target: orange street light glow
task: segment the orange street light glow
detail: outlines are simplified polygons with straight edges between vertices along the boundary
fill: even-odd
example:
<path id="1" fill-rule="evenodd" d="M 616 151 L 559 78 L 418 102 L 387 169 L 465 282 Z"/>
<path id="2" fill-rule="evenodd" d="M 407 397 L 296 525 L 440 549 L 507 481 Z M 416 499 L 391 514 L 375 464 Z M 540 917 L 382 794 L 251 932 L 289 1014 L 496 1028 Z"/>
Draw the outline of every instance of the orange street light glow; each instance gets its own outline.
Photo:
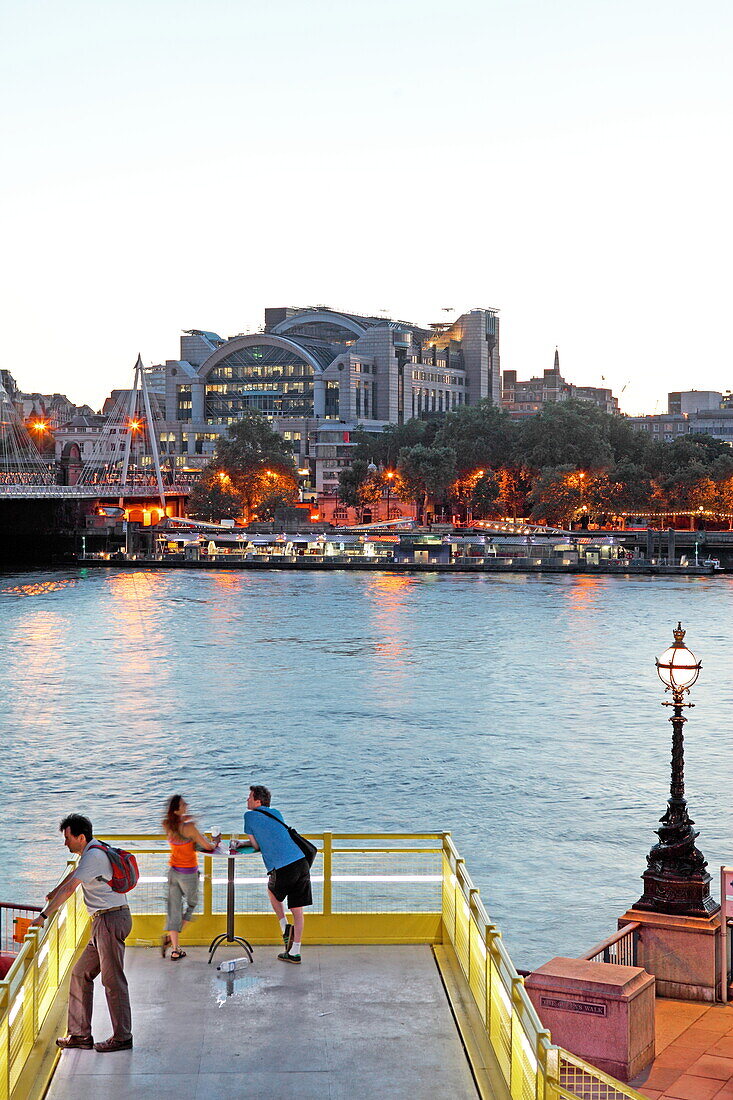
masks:
<path id="1" fill-rule="evenodd" d="M 132 431 L 140 430 L 140 422 L 137 420 L 131 420 L 129 426 Z"/>
<path id="2" fill-rule="evenodd" d="M 44 421 L 41 420 L 34 422 L 32 426 L 33 430 L 40 432 L 46 430 L 46 425 Z"/>

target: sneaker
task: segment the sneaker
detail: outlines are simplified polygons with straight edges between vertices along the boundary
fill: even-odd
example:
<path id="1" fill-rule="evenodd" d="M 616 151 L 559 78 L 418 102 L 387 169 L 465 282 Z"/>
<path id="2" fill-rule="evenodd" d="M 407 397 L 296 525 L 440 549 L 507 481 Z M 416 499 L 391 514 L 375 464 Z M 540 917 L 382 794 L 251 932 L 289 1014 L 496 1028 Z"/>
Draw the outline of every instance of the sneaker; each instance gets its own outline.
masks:
<path id="1" fill-rule="evenodd" d="M 288 952 L 294 941 L 294 924 L 288 924 L 282 935 L 285 951 Z"/>
<path id="2" fill-rule="evenodd" d="M 301 954 L 293 955 L 286 951 L 282 953 L 278 954 L 278 959 L 288 963 L 295 964 L 301 964 Z"/>
<path id="3" fill-rule="evenodd" d="M 72 1049 L 82 1049 L 91 1050 L 94 1046 L 94 1042 L 92 1036 L 84 1036 L 68 1035 L 56 1039 L 56 1044 L 61 1050 Z"/>

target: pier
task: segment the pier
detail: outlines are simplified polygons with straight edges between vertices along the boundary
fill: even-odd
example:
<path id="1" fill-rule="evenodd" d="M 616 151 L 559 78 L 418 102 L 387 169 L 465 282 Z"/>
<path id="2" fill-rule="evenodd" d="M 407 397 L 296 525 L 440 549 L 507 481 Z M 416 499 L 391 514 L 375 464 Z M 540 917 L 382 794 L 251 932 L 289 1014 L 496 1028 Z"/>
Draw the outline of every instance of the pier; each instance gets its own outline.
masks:
<path id="1" fill-rule="evenodd" d="M 110 1100 L 131 1096 L 237 1097 L 266 1087 L 276 1097 L 369 1095 L 529 1100 L 640 1100 L 641 1094 L 552 1043 L 449 834 L 326 833 L 310 836 L 320 851 L 313 869 L 314 907 L 308 913 L 302 967 L 284 967 L 275 957 L 282 944 L 265 896 L 266 879 L 258 856 L 241 864 L 236 877 L 235 931 L 255 945 L 254 964 L 223 978 L 205 960 L 204 945 L 224 928 L 227 879 L 216 856 L 203 855 L 202 912 L 181 937 L 188 956 L 178 962 L 162 959 L 157 950 L 164 924 L 165 875 L 168 857 L 163 836 L 136 835 L 99 837 L 136 852 L 142 877 L 129 898 L 134 923 L 127 947 L 133 1006 L 134 1050 L 105 1055 L 83 1050 L 59 1052 L 54 1039 L 63 1032 L 70 971 L 87 940 L 89 920 L 79 891 L 65 902 L 43 930 L 31 928 L 0 990 L 0 1096 L 7 1100 Z M 96 1038 L 106 1038 L 107 1017 L 102 989 L 96 989 Z"/>

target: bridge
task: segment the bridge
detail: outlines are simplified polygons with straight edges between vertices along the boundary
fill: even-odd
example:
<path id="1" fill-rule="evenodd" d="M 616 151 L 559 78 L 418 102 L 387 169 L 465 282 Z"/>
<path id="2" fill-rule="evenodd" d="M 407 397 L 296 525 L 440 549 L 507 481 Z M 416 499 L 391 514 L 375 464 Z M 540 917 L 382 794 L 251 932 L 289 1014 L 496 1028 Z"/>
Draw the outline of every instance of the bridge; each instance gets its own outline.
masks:
<path id="1" fill-rule="evenodd" d="M 149 499 L 152 495 L 157 495 L 157 489 L 155 485 L 109 483 L 96 485 L 20 484 L 0 484 L 0 498 L 27 499 L 93 500 L 124 497 Z M 175 483 L 164 487 L 165 497 L 178 496 L 187 496 L 191 491 L 192 485 Z"/>
<path id="2" fill-rule="evenodd" d="M 192 489 L 190 482 L 171 480 L 171 473 L 162 471 L 154 421 L 161 417 L 153 394 L 149 393 L 141 359 L 138 355 L 132 388 L 121 392 L 89 454 L 83 457 L 79 448 L 78 461 L 70 473 L 70 484 L 57 484 L 56 461 L 40 452 L 1 381 L 0 386 L 0 500 L 89 501 L 115 499 L 158 499 L 165 514 L 167 498 L 185 498 Z"/>

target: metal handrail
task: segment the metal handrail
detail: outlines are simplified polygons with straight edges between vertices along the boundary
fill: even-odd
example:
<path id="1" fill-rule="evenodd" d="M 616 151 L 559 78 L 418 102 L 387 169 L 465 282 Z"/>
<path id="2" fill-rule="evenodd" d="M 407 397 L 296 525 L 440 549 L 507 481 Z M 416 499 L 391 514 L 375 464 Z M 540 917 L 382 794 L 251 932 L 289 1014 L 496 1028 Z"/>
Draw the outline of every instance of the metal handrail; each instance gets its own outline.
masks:
<path id="1" fill-rule="evenodd" d="M 449 834 L 444 835 L 444 893 L 443 910 L 444 936 L 451 944 L 485 1028 L 485 1037 L 505 1078 L 512 1098 L 535 1097 L 539 1100 L 571 1100 L 591 1096 L 596 1100 L 644 1100 L 641 1094 L 552 1043 L 550 1032 L 544 1028 L 504 945 L 499 931 L 491 922 L 479 894 Z M 620 939 L 636 933 L 621 930 Z"/>
<path id="2" fill-rule="evenodd" d="M 640 922 L 631 922 L 621 928 L 598 944 L 588 952 L 578 957 L 582 960 L 607 963 L 613 962 L 628 965 L 636 965 L 636 948 L 639 937 L 638 929 L 642 926 Z M 610 950 L 614 945 L 618 945 L 615 953 Z"/>

